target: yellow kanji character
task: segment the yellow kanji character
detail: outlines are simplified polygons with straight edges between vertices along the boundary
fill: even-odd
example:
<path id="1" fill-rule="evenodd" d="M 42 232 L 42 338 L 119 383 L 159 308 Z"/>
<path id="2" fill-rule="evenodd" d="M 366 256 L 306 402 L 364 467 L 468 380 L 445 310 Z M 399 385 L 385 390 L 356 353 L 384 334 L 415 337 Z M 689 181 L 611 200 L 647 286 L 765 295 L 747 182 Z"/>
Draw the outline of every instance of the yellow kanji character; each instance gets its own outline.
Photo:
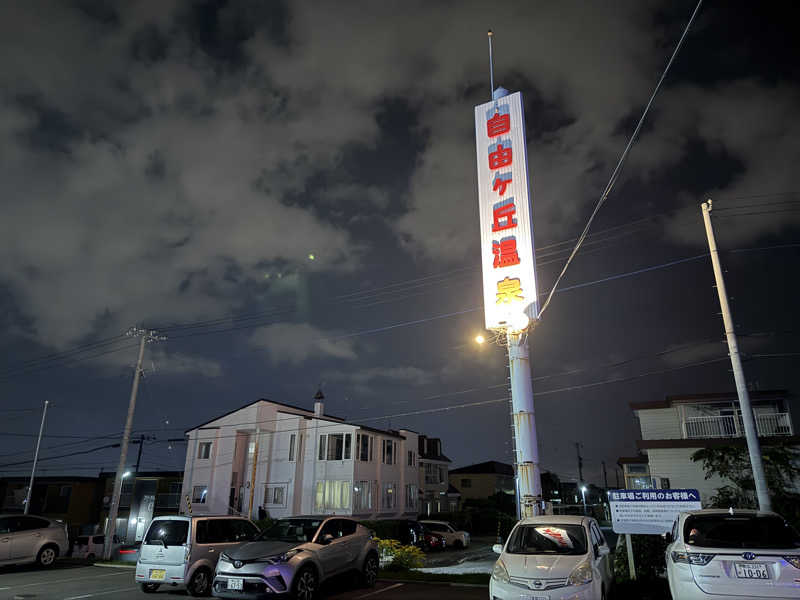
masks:
<path id="1" fill-rule="evenodd" d="M 520 284 L 520 280 L 517 278 L 512 279 L 507 277 L 497 283 L 496 304 L 507 304 L 519 300 L 524 300 L 524 296 L 522 296 L 522 290 Z"/>

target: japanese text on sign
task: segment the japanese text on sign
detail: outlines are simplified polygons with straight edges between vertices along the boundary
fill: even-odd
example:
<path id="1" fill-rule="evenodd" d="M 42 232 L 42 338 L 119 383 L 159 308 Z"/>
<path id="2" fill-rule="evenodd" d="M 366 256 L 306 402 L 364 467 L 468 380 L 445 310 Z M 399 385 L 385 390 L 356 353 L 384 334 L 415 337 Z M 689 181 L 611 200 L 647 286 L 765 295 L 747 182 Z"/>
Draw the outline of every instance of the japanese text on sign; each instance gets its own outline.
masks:
<path id="1" fill-rule="evenodd" d="M 615 533 L 646 534 L 659 534 L 669 531 L 680 512 L 701 509 L 700 495 L 696 489 L 653 489 L 651 490 L 615 490 L 608 492 L 608 496 L 612 518 L 612 525 Z"/>
<path id="2" fill-rule="evenodd" d="M 475 107 L 476 143 L 478 162 L 479 208 L 481 228 L 483 283 L 486 327 L 492 329 L 507 327 L 523 311 L 533 320 L 538 316 L 531 206 L 528 184 L 527 157 L 521 94 L 517 92 Z"/>

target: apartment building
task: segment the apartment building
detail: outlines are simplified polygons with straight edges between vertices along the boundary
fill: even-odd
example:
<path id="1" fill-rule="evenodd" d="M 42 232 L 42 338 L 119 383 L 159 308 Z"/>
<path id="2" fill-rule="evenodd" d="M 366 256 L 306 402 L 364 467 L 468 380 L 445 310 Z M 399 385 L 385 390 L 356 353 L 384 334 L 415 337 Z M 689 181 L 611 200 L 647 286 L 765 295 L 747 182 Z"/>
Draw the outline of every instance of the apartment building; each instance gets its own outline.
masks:
<path id="1" fill-rule="evenodd" d="M 726 482 L 717 477 L 706 479 L 701 463 L 692 461 L 690 457 L 698 449 L 716 446 L 745 445 L 743 424 L 736 393 L 698 394 L 666 397 L 663 401 L 631 404 L 631 408 L 640 422 L 641 438 L 636 444 L 646 458 L 619 459 L 624 471 L 626 487 L 635 488 L 694 488 L 700 491 L 704 503 Z M 800 443 L 790 409 L 790 395 L 784 390 L 756 391 L 750 393 L 758 434 L 762 445 L 779 442 Z"/>
<path id="2" fill-rule="evenodd" d="M 420 513 L 426 515 L 457 510 L 459 502 L 458 491 L 454 489 L 448 494 L 449 489 L 448 466 L 452 461 L 442 453 L 441 439 L 419 434 L 418 439 L 419 473 L 419 488 L 421 492 L 421 500 Z"/>
<path id="3" fill-rule="evenodd" d="M 245 514 L 257 519 L 261 508 L 272 518 L 302 515 L 345 515 L 368 519 L 413 516 L 418 513 L 419 477 L 418 434 L 409 430 L 387 431 L 348 422 L 340 418 L 324 414 L 323 396 L 318 392 L 313 410 L 264 399 L 258 400 L 187 431 L 188 444 L 180 512 L 196 514 Z"/>

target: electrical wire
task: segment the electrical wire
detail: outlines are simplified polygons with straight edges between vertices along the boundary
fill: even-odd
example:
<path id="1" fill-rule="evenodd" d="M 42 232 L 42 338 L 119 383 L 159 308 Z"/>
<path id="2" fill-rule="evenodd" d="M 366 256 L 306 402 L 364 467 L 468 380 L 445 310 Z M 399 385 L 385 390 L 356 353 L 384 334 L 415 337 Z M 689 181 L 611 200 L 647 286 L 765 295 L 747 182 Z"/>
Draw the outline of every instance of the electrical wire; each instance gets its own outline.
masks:
<path id="1" fill-rule="evenodd" d="M 629 152 L 640 131 L 651 106 L 690 29 L 692 24 L 702 5 L 702 0 L 699 0 L 683 32 L 674 51 L 661 75 L 639 120 L 634 131 L 621 155 L 608 183 L 594 209 L 577 242 L 539 312 L 539 318 L 546 311 L 559 284 L 586 237 L 596 216 L 610 193 L 620 173 Z"/>

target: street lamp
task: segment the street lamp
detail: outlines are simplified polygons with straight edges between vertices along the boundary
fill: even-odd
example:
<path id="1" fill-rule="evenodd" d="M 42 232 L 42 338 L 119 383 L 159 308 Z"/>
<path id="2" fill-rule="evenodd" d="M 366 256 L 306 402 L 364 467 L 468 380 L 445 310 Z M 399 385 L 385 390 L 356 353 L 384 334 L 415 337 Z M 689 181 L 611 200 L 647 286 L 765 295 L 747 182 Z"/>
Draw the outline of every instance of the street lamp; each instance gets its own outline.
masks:
<path id="1" fill-rule="evenodd" d="M 123 473 L 122 477 L 123 479 L 131 475 L 131 472 L 129 471 L 127 471 Z"/>
<path id="2" fill-rule="evenodd" d="M 480 334 L 478 334 L 474 339 L 477 344 L 482 344 L 486 341 L 484 336 Z"/>
<path id="3" fill-rule="evenodd" d="M 581 490 L 582 498 L 583 505 L 584 515 L 587 515 L 586 496 L 587 487 L 585 485 L 580 487 Z"/>

